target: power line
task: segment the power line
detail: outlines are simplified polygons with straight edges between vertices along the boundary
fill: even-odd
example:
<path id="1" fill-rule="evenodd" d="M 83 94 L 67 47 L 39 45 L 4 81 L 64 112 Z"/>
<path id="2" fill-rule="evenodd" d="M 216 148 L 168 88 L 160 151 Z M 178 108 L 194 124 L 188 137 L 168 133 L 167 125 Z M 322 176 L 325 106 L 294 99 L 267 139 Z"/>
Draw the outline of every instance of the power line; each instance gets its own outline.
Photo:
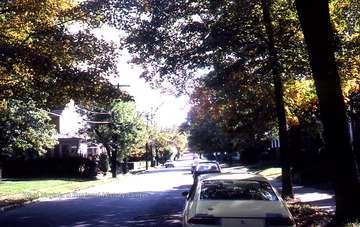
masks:
<path id="1" fill-rule="evenodd" d="M 82 122 L 93 124 L 112 124 L 112 122 L 108 122 L 96 121 L 84 121 Z"/>
<path id="2" fill-rule="evenodd" d="M 92 114 L 107 115 L 111 115 L 111 113 L 109 112 L 100 112 L 92 111 L 82 108 L 81 108 L 78 106 L 77 106 L 74 108 L 81 110 Z"/>

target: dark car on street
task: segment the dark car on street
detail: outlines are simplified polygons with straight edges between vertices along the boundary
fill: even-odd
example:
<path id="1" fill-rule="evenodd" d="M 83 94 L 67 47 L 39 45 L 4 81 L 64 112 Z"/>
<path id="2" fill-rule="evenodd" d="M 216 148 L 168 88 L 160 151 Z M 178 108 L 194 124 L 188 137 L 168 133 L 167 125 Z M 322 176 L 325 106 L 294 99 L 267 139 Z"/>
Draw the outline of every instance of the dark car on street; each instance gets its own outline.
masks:
<path id="1" fill-rule="evenodd" d="M 195 169 L 193 172 L 193 176 L 194 182 L 196 181 L 199 175 L 210 173 L 219 173 L 221 172 L 221 168 L 218 162 L 214 161 L 202 161 L 197 164 Z"/>
<path id="2" fill-rule="evenodd" d="M 170 160 L 167 160 L 165 163 L 165 168 L 168 168 L 175 167 L 174 162 Z"/>

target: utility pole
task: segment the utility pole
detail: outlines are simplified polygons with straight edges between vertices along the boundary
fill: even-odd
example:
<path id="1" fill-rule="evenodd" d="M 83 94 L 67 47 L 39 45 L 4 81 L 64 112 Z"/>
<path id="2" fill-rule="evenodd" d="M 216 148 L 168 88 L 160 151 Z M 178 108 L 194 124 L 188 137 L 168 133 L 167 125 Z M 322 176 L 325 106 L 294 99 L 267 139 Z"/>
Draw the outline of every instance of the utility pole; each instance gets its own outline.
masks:
<path id="1" fill-rule="evenodd" d="M 151 161 L 150 164 L 151 162 L 151 167 L 155 167 L 155 163 L 153 159 L 154 159 L 153 154 L 153 140 L 151 140 L 149 148 Z M 153 108 L 151 108 L 150 117 L 151 131 L 153 128 L 153 119 L 154 117 L 153 112 Z"/>
<path id="2" fill-rule="evenodd" d="M 148 151 L 149 149 L 148 142 L 146 142 L 146 147 L 145 158 L 146 166 L 146 170 L 148 170 Z"/>
<path id="3" fill-rule="evenodd" d="M 145 147 L 146 151 L 145 154 L 146 170 L 148 170 L 148 160 L 149 146 L 148 139 L 147 139 Z M 149 115 L 147 112 L 146 117 L 146 130 L 148 134 L 149 131 Z"/>

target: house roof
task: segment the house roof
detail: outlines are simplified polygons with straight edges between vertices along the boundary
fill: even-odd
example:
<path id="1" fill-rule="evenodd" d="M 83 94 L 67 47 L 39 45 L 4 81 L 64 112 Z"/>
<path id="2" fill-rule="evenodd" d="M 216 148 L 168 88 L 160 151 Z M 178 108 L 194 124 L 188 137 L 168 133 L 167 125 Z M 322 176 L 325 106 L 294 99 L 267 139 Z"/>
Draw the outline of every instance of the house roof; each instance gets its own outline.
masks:
<path id="1" fill-rule="evenodd" d="M 84 138 L 77 135 L 74 135 L 64 134 L 59 133 L 55 135 L 55 138 L 60 139 L 84 139 Z"/>

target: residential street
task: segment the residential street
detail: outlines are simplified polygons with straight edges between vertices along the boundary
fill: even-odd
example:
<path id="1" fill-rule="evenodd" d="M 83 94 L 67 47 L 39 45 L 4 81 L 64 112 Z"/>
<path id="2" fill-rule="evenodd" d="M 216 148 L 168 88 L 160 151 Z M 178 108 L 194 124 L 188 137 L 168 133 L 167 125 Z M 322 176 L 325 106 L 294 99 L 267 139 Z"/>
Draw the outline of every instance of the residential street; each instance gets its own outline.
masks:
<path id="1" fill-rule="evenodd" d="M 128 227 L 143 226 L 181 226 L 181 213 L 185 203 L 185 198 L 180 194 L 190 188 L 192 181 L 192 176 L 190 173 L 190 165 L 192 161 L 192 155 L 188 154 L 183 156 L 182 160 L 175 162 L 175 168 L 167 168 L 160 166 L 138 175 L 120 176 L 118 180 L 74 193 L 61 196 L 61 198 L 49 198 L 47 194 L 42 195 L 44 198 L 41 202 L 30 204 L 26 206 L 9 210 L 4 212 L 0 212 L 0 220 L 1 226 L 59 226 L 63 227 L 68 226 L 124 226 Z M 295 198 L 300 201 L 311 203 L 321 208 L 332 212 L 335 208 L 334 194 L 332 189 L 322 189 L 301 185 L 294 185 Z M 281 182 L 278 180 L 271 180 L 276 188 L 281 192 Z M 224 171 L 236 171 L 229 169 L 224 169 Z"/>
<path id="2" fill-rule="evenodd" d="M 176 162 L 176 167 L 167 169 L 162 166 L 139 175 L 134 175 L 119 179 L 114 182 L 98 186 L 64 196 L 66 198 L 48 198 L 38 203 L 34 203 L 23 207 L 10 210 L 0 213 L 0 220 L 1 226 L 112 226 L 181 226 L 181 212 L 185 203 L 185 199 L 180 193 L 189 189 L 192 182 L 192 177 L 190 173 L 189 166 L 192 160 L 190 156 L 182 161 Z"/>

